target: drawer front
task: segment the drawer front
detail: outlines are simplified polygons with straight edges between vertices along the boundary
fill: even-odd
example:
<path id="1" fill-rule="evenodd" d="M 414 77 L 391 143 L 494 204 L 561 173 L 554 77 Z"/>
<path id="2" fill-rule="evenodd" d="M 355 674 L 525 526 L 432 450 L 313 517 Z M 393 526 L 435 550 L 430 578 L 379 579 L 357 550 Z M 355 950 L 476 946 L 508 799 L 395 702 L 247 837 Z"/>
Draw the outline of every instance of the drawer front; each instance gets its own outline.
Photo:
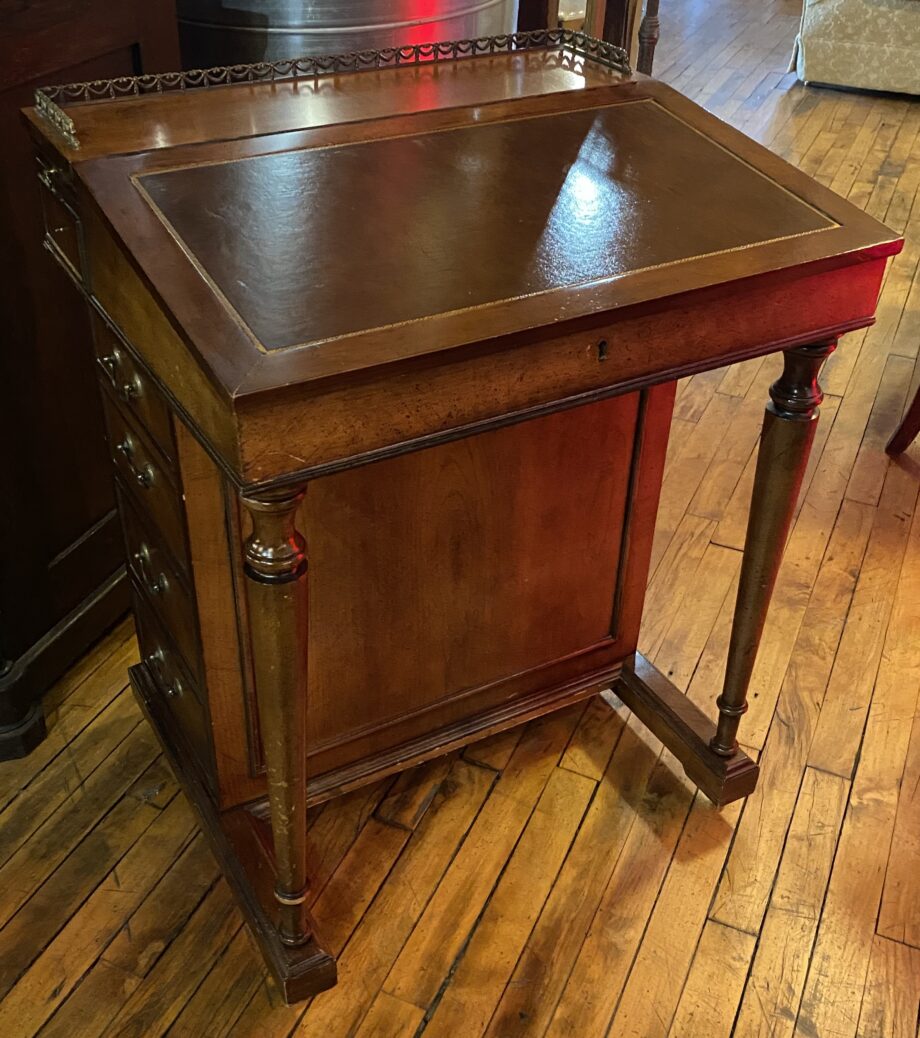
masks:
<path id="1" fill-rule="evenodd" d="M 145 591 L 149 602 L 180 652 L 187 667 L 199 682 L 203 679 L 196 612 L 191 591 L 173 563 L 170 554 L 161 547 L 155 534 L 143 521 L 131 498 L 118 481 L 117 492 L 124 531 L 127 561 L 136 584 Z"/>
<path id="2" fill-rule="evenodd" d="M 153 528 L 157 530 L 179 568 L 186 574 L 189 570 L 181 496 L 173 481 L 176 477 L 171 465 L 153 445 L 151 441 L 105 393 L 103 396 L 111 455 L 122 482 L 128 489 L 134 502 Z"/>
<path id="3" fill-rule="evenodd" d="M 142 590 L 135 586 L 135 617 L 141 654 L 160 697 L 160 705 L 163 706 L 207 776 L 213 773 L 210 735 L 207 715 L 193 678 L 183 664 L 181 658 L 155 618 Z"/>
<path id="4" fill-rule="evenodd" d="M 117 336 L 97 314 L 93 314 L 93 338 L 97 359 L 104 378 L 119 401 L 127 407 L 149 433 L 165 456 L 171 460 L 175 460 L 176 454 L 169 406 L 149 375 L 134 358 Z"/>
<path id="5" fill-rule="evenodd" d="M 52 252 L 74 278 L 82 283 L 83 279 L 82 244 L 82 229 L 76 212 L 68 200 L 61 184 L 61 170 L 40 159 L 38 174 L 45 228 L 45 241 Z"/>

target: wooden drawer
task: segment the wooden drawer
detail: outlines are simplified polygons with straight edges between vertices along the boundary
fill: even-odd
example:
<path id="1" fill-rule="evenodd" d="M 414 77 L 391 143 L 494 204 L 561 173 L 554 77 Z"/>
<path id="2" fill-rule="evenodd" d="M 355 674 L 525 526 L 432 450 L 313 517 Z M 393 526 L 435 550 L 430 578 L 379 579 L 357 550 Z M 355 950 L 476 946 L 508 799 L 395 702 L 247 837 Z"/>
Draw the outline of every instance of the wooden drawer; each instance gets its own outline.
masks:
<path id="1" fill-rule="evenodd" d="M 124 406 L 128 408 L 150 435 L 167 458 L 174 461 L 176 456 L 170 408 L 150 376 L 126 348 L 117 335 L 98 314 L 93 313 L 93 341 L 98 363 L 105 379 L 113 393 Z"/>
<path id="2" fill-rule="evenodd" d="M 202 702 L 195 682 L 172 643 L 156 619 L 143 590 L 135 584 L 135 617 L 142 658 L 161 698 L 160 702 L 208 777 L 213 774 L 210 732 L 206 709 Z"/>
<path id="3" fill-rule="evenodd" d="M 128 488 L 133 501 L 140 509 L 148 524 L 156 530 L 182 573 L 188 573 L 189 569 L 181 495 L 174 482 L 177 478 L 172 466 L 144 433 L 106 393 L 103 398 L 111 455 L 122 483 Z"/>
<path id="4" fill-rule="evenodd" d="M 156 534 L 147 527 L 128 493 L 123 488 L 119 479 L 117 486 L 119 507 L 123 525 L 127 560 L 135 583 L 145 591 L 150 604 L 180 652 L 187 667 L 199 683 L 203 680 L 197 620 L 192 593 L 184 578 L 176 568 L 169 553 L 160 546 Z"/>
<path id="5" fill-rule="evenodd" d="M 38 174 L 45 228 L 45 242 L 52 253 L 74 279 L 82 283 L 83 275 L 82 231 L 79 218 L 61 182 L 62 172 L 57 167 L 39 159 Z"/>

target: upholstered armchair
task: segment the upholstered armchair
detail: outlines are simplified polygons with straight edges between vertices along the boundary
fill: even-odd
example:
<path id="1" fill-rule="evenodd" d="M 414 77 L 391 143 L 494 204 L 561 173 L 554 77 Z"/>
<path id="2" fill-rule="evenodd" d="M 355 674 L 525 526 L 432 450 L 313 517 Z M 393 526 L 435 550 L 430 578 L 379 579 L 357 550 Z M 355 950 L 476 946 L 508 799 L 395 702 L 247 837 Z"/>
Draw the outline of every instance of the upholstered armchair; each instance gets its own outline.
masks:
<path id="1" fill-rule="evenodd" d="M 793 67 L 803 82 L 863 89 L 920 94 L 920 0 L 804 0 L 801 23 L 793 57 Z"/>

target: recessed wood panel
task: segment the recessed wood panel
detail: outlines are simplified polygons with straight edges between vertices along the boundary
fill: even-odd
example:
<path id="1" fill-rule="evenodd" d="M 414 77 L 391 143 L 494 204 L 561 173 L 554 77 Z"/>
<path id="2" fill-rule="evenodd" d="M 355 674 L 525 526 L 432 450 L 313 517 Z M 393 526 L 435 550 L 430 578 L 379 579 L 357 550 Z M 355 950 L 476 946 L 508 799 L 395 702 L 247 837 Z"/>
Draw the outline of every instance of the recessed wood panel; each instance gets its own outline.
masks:
<path id="1" fill-rule="evenodd" d="M 302 518 L 310 561 L 310 631 L 308 731 L 311 753 L 350 734 L 365 732 L 609 640 L 637 415 L 637 393 L 323 478 L 310 485 Z M 397 737 L 381 731 L 376 747 L 383 750 Z"/>

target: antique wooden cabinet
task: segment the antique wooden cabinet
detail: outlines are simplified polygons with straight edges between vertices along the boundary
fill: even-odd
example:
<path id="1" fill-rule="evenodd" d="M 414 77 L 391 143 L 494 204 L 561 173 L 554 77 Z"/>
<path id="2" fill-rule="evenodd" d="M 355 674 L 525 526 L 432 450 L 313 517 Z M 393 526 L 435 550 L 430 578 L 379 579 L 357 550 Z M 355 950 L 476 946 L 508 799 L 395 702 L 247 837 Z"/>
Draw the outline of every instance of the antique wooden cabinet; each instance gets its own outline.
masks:
<path id="1" fill-rule="evenodd" d="M 26 754 L 44 735 L 41 695 L 128 606 L 128 589 L 95 378 L 88 315 L 79 294 L 42 247 L 42 196 L 30 140 L 19 113 L 41 83 L 126 75 L 175 68 L 179 60 L 174 0 L 126 0 L 116 5 L 100 1 L 26 0 L 0 5 L 0 259 L 3 275 L 0 279 L 0 433 L 4 473 L 3 504 L 0 513 L 0 759 Z"/>
<path id="2" fill-rule="evenodd" d="M 225 872 L 287 998 L 295 999 L 334 983 L 335 968 L 310 920 L 307 806 L 611 686 L 719 804 L 751 792 L 758 770 L 735 741 L 755 651 L 817 416 L 817 371 L 839 333 L 871 323 L 886 260 L 902 243 L 887 229 L 661 84 L 629 73 L 622 50 L 577 34 L 555 31 L 348 56 L 45 89 L 28 114 L 49 196 L 48 245 L 84 289 L 90 308 L 143 659 L 131 681 L 196 805 Z M 676 377 L 781 349 L 787 357 L 767 410 L 729 660 L 715 724 L 635 652 Z"/>

